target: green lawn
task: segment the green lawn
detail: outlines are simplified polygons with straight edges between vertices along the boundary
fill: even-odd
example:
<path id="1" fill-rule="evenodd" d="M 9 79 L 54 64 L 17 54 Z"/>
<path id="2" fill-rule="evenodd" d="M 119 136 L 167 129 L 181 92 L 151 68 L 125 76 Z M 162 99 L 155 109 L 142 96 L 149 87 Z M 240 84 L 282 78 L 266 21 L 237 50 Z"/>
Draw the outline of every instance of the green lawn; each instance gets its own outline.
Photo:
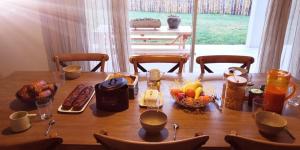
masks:
<path id="1" fill-rule="evenodd" d="M 214 14 L 198 14 L 197 25 L 196 44 L 226 44 L 230 45 L 245 44 L 246 40 L 248 24 L 249 20 L 249 16 L 226 15 Z M 167 13 L 157 13 L 147 12 L 129 11 L 129 19 L 142 18 L 155 18 L 161 20 L 162 25 L 167 25 L 167 17 L 171 14 Z M 181 17 L 181 25 L 188 25 L 192 26 L 192 14 L 175 14 Z"/>

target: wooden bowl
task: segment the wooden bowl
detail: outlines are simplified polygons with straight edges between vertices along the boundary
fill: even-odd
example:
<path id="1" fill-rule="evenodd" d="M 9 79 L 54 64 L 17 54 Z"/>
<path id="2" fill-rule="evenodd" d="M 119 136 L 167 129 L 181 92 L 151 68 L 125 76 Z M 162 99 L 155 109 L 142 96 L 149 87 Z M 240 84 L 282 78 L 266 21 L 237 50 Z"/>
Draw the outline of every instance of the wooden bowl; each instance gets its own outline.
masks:
<path id="1" fill-rule="evenodd" d="M 267 111 L 260 111 L 255 114 L 256 124 L 259 130 L 264 133 L 270 135 L 276 135 L 280 132 L 287 126 L 287 122 L 285 118 L 284 118 L 280 115 L 276 113 Z"/>
<path id="2" fill-rule="evenodd" d="M 65 73 L 65 78 L 71 80 L 75 79 L 80 77 L 81 71 L 82 71 L 81 66 L 77 65 L 71 65 L 64 67 L 63 70 Z"/>
<path id="3" fill-rule="evenodd" d="M 156 133 L 160 133 L 160 132 L 165 126 L 167 122 L 167 115 L 164 113 L 160 111 L 154 110 L 150 110 L 143 112 L 140 117 L 140 122 L 142 126 L 146 131 L 148 133 L 152 133 L 150 134 Z"/>

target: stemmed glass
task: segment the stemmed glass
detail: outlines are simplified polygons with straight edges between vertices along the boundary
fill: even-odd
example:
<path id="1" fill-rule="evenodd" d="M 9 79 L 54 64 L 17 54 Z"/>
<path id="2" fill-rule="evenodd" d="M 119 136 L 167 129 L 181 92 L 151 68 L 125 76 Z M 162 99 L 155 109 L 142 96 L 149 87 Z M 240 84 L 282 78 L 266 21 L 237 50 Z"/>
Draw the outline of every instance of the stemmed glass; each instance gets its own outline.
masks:
<path id="1" fill-rule="evenodd" d="M 288 100 L 288 104 L 291 105 L 296 106 L 294 107 L 298 107 L 300 104 L 300 95 L 297 96 Z"/>
<path id="2" fill-rule="evenodd" d="M 58 88 L 59 88 L 64 85 L 65 81 L 65 73 L 62 71 L 53 71 L 52 73 L 53 81 L 56 85 Z"/>
<path id="3" fill-rule="evenodd" d="M 252 81 L 252 74 L 248 73 L 247 78 L 247 86 L 253 86 L 254 84 Z"/>
<path id="4" fill-rule="evenodd" d="M 300 95 L 297 96 L 288 100 L 286 104 L 284 106 L 283 112 L 282 112 L 284 115 L 297 117 L 298 119 L 300 116 Z"/>

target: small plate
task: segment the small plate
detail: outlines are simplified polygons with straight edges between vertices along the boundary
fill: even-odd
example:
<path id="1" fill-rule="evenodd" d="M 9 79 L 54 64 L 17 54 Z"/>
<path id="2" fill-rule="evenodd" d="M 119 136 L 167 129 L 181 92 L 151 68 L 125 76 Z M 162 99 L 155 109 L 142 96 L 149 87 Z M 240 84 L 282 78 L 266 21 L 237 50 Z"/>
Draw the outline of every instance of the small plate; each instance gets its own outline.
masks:
<path id="1" fill-rule="evenodd" d="M 143 93 L 139 99 L 138 102 L 139 100 L 139 106 L 142 107 L 147 107 L 146 103 L 145 105 L 144 102 L 144 94 L 146 93 Z M 159 91 L 159 107 L 162 107 L 163 105 L 163 97 L 161 93 Z"/>
<path id="2" fill-rule="evenodd" d="M 73 110 L 73 108 L 72 108 L 68 110 L 66 110 L 62 109 L 62 105 L 59 106 L 58 111 L 58 112 L 65 113 L 79 113 L 83 112 L 93 97 L 95 93 L 95 91 L 93 91 L 93 92 L 88 100 L 81 110 Z"/>

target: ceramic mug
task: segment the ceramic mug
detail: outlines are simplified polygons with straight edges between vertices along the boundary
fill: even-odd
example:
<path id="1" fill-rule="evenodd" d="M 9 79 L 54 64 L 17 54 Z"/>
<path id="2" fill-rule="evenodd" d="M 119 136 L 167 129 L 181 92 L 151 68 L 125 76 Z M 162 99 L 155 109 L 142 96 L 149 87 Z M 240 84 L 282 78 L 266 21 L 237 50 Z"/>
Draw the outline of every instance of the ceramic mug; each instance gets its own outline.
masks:
<path id="1" fill-rule="evenodd" d="M 28 112 L 24 111 L 18 111 L 13 113 L 9 116 L 10 122 L 10 127 L 13 132 L 20 132 L 25 130 L 31 127 L 30 118 L 30 117 L 34 117 L 38 115 L 36 114 L 29 114 Z"/>

